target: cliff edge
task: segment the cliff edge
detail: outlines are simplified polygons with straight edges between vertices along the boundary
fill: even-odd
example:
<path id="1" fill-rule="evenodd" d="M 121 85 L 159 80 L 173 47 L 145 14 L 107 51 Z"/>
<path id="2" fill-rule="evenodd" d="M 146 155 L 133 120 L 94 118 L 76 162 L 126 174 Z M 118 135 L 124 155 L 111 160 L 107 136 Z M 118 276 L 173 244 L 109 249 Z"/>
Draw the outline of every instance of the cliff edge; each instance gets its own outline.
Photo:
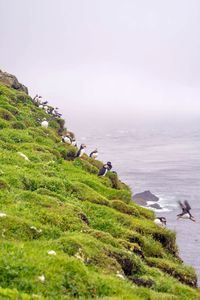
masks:
<path id="1" fill-rule="evenodd" d="M 0 299 L 99 299 L 103 300 L 120 299 L 139 300 L 143 299 L 174 300 L 195 300 L 200 299 L 199 292 L 197 288 L 197 278 L 193 268 L 184 265 L 178 254 L 175 233 L 168 229 L 157 226 L 153 221 L 155 217 L 153 212 L 141 207 L 131 200 L 132 194 L 128 186 L 121 182 L 116 173 L 108 172 L 105 177 L 97 177 L 98 172 L 103 162 L 92 159 L 85 154 L 81 159 L 75 157 L 78 148 L 61 142 L 61 131 L 68 131 L 64 122 L 61 118 L 51 119 L 44 109 L 39 108 L 27 94 L 28 91 L 6 83 L 0 85 Z M 44 118 L 50 121 L 48 128 L 42 127 L 40 120 Z"/>
<path id="2" fill-rule="evenodd" d="M 25 92 L 27 95 L 28 93 L 28 88 L 22 84 L 20 83 L 19 82 L 17 78 L 13 75 L 6 72 L 4 72 L 0 70 L 0 83 L 5 84 L 7 86 L 17 90 Z"/>

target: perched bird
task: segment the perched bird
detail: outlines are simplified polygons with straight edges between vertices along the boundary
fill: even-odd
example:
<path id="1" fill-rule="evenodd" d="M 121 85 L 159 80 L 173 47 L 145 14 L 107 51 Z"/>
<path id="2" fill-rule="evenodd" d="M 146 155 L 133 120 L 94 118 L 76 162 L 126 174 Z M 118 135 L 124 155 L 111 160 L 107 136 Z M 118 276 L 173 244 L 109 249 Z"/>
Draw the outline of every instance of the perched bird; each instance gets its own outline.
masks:
<path id="1" fill-rule="evenodd" d="M 192 216 L 190 212 L 191 208 L 191 207 L 187 200 L 185 200 L 183 204 L 181 201 L 178 202 L 182 210 L 182 213 L 178 214 L 177 216 L 178 220 L 180 218 L 185 219 L 189 219 L 194 222 L 195 222 L 195 218 Z"/>
<path id="2" fill-rule="evenodd" d="M 154 219 L 154 223 L 162 227 L 165 227 L 167 222 L 165 217 L 158 217 Z"/>
<path id="3" fill-rule="evenodd" d="M 42 104 L 43 100 L 42 102 L 42 96 L 40 96 L 36 95 L 34 99 L 34 102 L 37 104 L 35 105 L 39 105 Z"/>
<path id="4" fill-rule="evenodd" d="M 76 147 L 77 147 L 77 143 L 75 137 L 72 138 L 72 143 L 71 144 Z"/>
<path id="5" fill-rule="evenodd" d="M 47 105 L 48 103 L 48 101 L 44 101 L 43 103 L 42 101 L 42 105 Z"/>
<path id="6" fill-rule="evenodd" d="M 54 108 L 50 106 L 48 106 L 48 114 L 53 115 Z"/>
<path id="7" fill-rule="evenodd" d="M 62 115 L 62 114 L 58 112 L 59 107 L 58 109 L 57 107 L 53 109 L 51 113 L 53 116 L 60 118 Z"/>
<path id="8" fill-rule="evenodd" d="M 106 164 L 104 165 L 103 166 L 99 171 L 98 176 L 105 176 L 109 169 L 109 166 Z"/>
<path id="9" fill-rule="evenodd" d="M 72 137 L 71 139 L 70 135 L 64 135 L 66 136 L 62 136 L 62 142 L 70 145 L 72 144 Z"/>
<path id="10" fill-rule="evenodd" d="M 48 122 L 45 117 L 41 123 L 41 126 L 45 128 L 48 128 L 49 123 Z"/>
<path id="11" fill-rule="evenodd" d="M 107 162 L 108 170 L 110 171 L 112 168 L 112 166 L 111 162 Z"/>
<path id="12" fill-rule="evenodd" d="M 48 106 L 47 105 L 43 105 L 43 109 L 44 109 L 47 114 L 48 112 Z"/>
<path id="13" fill-rule="evenodd" d="M 76 155 L 76 157 L 82 157 L 85 152 L 86 145 L 85 144 L 81 144 L 81 145 Z"/>
<path id="14" fill-rule="evenodd" d="M 90 157 L 94 159 L 96 159 L 98 156 L 98 150 L 96 149 L 90 153 Z"/>
<path id="15" fill-rule="evenodd" d="M 40 95 L 39 97 L 37 93 L 36 95 L 33 99 L 33 102 L 37 105 L 39 105 L 42 101 L 41 102 L 42 97 Z"/>

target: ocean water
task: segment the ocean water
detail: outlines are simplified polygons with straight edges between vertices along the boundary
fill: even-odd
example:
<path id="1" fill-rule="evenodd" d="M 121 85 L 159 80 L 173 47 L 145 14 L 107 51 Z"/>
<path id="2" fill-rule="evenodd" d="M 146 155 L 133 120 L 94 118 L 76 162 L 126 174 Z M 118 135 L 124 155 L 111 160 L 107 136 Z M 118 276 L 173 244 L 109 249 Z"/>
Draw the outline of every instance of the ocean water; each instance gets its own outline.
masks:
<path id="1" fill-rule="evenodd" d="M 97 147 L 99 151 L 99 159 L 105 162 L 111 161 L 113 165 L 113 170 L 117 171 L 120 178 L 132 188 L 133 193 L 149 190 L 160 198 L 159 203 L 163 210 L 156 210 L 156 215 L 167 217 L 167 227 L 173 230 L 177 233 L 177 241 L 180 255 L 184 262 L 194 267 L 200 280 L 200 173 L 200 124 L 195 124 L 185 125 L 177 125 L 165 126 L 165 124 L 134 124 L 120 128 L 116 127 L 109 130 L 106 128 L 94 128 L 84 129 L 84 127 L 77 129 L 79 143 L 83 142 L 86 143 L 88 153 Z M 177 203 L 178 200 L 183 201 L 187 199 L 193 208 L 191 212 L 196 219 L 196 223 L 189 220 L 177 220 L 176 217 L 180 210 Z"/>

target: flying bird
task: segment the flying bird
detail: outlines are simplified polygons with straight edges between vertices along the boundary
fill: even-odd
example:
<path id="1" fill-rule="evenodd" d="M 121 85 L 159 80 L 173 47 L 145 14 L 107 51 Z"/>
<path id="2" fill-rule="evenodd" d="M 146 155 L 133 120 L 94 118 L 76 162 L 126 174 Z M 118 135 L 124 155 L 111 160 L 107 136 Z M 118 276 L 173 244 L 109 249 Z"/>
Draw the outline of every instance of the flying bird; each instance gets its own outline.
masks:
<path id="1" fill-rule="evenodd" d="M 179 214 L 177 216 L 178 220 L 180 218 L 185 219 L 189 219 L 194 222 L 195 222 L 195 218 L 192 216 L 190 212 L 191 208 L 191 207 L 187 200 L 185 200 L 183 204 L 181 201 L 178 201 L 179 204 L 181 209 L 182 209 L 182 212 Z"/>

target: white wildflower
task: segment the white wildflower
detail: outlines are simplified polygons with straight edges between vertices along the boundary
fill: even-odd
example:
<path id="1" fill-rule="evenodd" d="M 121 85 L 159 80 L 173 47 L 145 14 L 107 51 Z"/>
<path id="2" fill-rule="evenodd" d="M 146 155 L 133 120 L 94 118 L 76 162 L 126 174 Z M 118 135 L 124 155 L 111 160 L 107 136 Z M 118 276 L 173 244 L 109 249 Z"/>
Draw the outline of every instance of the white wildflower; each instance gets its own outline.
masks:
<path id="1" fill-rule="evenodd" d="M 47 253 L 50 255 L 56 255 L 56 252 L 53 250 L 49 250 Z"/>
<path id="2" fill-rule="evenodd" d="M 38 276 L 38 278 L 40 281 L 40 282 L 44 283 L 45 281 L 45 276 L 43 274 L 40 276 Z"/>
<path id="3" fill-rule="evenodd" d="M 5 213 L 0 212 L 0 218 L 3 218 L 7 216 L 7 214 Z"/>

